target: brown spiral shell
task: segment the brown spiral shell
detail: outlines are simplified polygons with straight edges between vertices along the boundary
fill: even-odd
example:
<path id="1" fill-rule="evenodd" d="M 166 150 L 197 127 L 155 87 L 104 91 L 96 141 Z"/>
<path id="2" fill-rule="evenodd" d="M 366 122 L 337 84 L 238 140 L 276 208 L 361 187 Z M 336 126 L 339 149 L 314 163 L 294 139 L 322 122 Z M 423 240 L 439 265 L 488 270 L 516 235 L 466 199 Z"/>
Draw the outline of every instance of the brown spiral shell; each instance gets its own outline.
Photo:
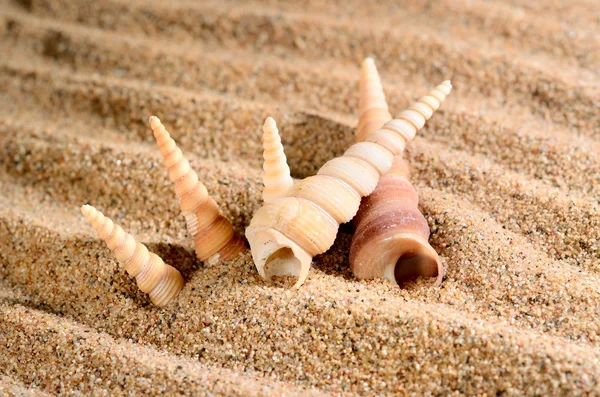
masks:
<path id="1" fill-rule="evenodd" d="M 167 264 L 158 256 L 148 251 L 146 246 L 136 241 L 134 237 L 127 233 L 118 225 L 95 208 L 89 205 L 81 206 L 81 211 L 88 223 L 97 231 L 100 238 L 104 240 L 119 262 L 123 264 L 128 274 L 136 279 L 137 285 L 143 292 L 148 293 L 151 301 L 158 306 L 165 306 L 175 299 L 183 287 L 184 281 L 178 270 Z"/>
<path id="2" fill-rule="evenodd" d="M 299 287 L 307 277 L 313 256 L 327 251 L 334 242 L 339 225 L 352 219 L 357 211 L 362 197 L 369 195 L 375 188 L 381 175 L 388 171 L 392 164 L 393 156 L 401 154 L 407 141 L 413 138 L 417 130 L 421 128 L 434 111 L 414 115 L 412 108 L 420 108 L 420 101 L 402 114 L 401 118 L 387 122 L 382 128 L 369 134 L 364 142 L 356 143 L 345 152 L 343 156 L 328 161 L 315 175 L 299 182 L 282 197 L 266 204 L 256 212 L 246 232 L 256 267 L 262 277 L 269 280 L 274 276 L 294 276 L 298 278 L 295 287 Z M 435 89 L 436 108 L 451 89 L 450 81 L 446 81 Z"/>
<path id="3" fill-rule="evenodd" d="M 418 208 L 418 194 L 409 180 L 408 163 L 400 156 L 396 156 L 389 171 L 381 177 L 375 190 L 370 196 L 363 198 L 360 208 L 354 220 L 356 229 L 352 240 L 349 259 L 351 268 L 355 276 L 361 279 L 385 278 L 396 284 L 419 276 L 436 277 L 435 285 L 440 285 L 445 271 L 444 267 L 438 255 L 428 242 L 430 229 L 426 220 Z"/>
<path id="4" fill-rule="evenodd" d="M 441 284 L 445 269 L 438 255 L 428 242 L 429 234 L 429 227 L 418 207 L 418 194 L 410 182 L 408 165 L 401 154 L 394 157 L 393 165 L 387 173 L 381 177 L 376 188 L 371 195 L 363 199 L 354 222 L 356 229 L 351 245 L 350 256 L 350 267 L 357 278 L 385 278 L 396 284 L 420 276 L 436 277 L 435 285 Z M 427 95 L 421 98 L 399 117 L 403 122 L 397 126 L 402 129 L 409 123 L 416 127 L 422 127 L 424 123 L 440 105 L 442 99 L 450 92 L 438 87 Z M 364 61 L 361 79 L 361 104 L 366 102 L 364 86 L 372 85 L 370 97 L 378 98 L 378 106 L 387 111 L 387 106 L 377 71 L 373 62 Z M 359 107 L 359 119 L 356 138 L 359 142 L 362 137 L 378 127 L 376 122 L 365 122 L 364 110 Z M 405 129 L 407 138 L 412 138 L 411 130 Z M 375 85 L 369 82 L 374 80 L 378 81 Z"/>
<path id="5" fill-rule="evenodd" d="M 149 121 L 164 161 L 170 180 L 175 184 L 175 192 L 180 201 L 180 206 L 186 221 L 188 231 L 194 240 L 196 254 L 199 260 L 211 263 L 230 259 L 236 256 L 246 248 L 242 239 L 235 233 L 231 224 L 222 214 L 214 199 L 209 195 L 205 185 L 199 181 L 196 172 L 192 170 L 189 163 L 164 126 L 156 116 L 151 116 Z"/>

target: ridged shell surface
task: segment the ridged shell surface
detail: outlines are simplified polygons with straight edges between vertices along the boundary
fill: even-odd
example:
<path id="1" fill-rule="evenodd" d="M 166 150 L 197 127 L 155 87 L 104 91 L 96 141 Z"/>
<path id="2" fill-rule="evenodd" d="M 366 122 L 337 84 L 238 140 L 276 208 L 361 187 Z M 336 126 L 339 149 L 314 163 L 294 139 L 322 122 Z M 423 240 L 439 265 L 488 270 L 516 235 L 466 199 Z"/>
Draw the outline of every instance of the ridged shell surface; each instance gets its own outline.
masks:
<path id="1" fill-rule="evenodd" d="M 108 247 L 113 253 L 118 261 L 122 264 L 129 275 L 135 278 L 138 286 L 143 292 L 148 293 L 151 301 L 158 306 L 165 306 L 175 299 L 183 287 L 184 281 L 178 270 L 167 264 L 158 256 L 149 252 L 145 246 L 137 241 L 109 218 L 90 205 L 81 206 L 81 211 L 88 223 L 97 231 L 100 238 L 105 241 Z"/>
<path id="2" fill-rule="evenodd" d="M 264 202 L 269 202 L 283 196 L 293 185 L 293 181 L 281 141 L 279 133 L 274 118 L 268 117 L 263 126 L 263 155 L 264 159 L 263 168 L 264 173 L 263 178 L 263 182 L 264 186 L 262 196 Z"/>
<path id="3" fill-rule="evenodd" d="M 256 212 L 246 232 L 255 264 L 261 276 L 269 280 L 274 275 L 286 275 L 298 277 L 295 287 L 299 287 L 307 276 L 313 256 L 324 252 L 334 243 L 339 224 L 351 220 L 359 207 L 361 197 L 371 194 L 377 185 L 380 175 L 388 171 L 392 164 L 393 156 L 401 154 L 406 144 L 407 135 L 398 131 L 395 125 L 387 125 L 402 120 L 393 120 L 367 136 L 366 141 L 372 144 L 356 143 L 343 156 L 329 161 L 321 168 L 315 177 L 307 178 L 299 182 L 283 197 L 267 203 Z M 443 94 L 442 100 L 452 87 L 449 82 L 445 82 L 435 89 Z M 409 124 L 414 130 L 411 134 L 412 138 L 419 127 Z M 307 192 L 315 192 L 314 196 Z"/>
<path id="4" fill-rule="evenodd" d="M 388 121 L 392 119 L 387 103 L 378 71 L 372 58 L 367 58 L 362 62 L 361 71 L 361 75 L 359 88 L 360 92 L 359 103 L 359 116 L 356 131 L 356 141 L 359 142 L 363 141 L 367 135 L 380 128 Z"/>
<path id="5" fill-rule="evenodd" d="M 359 278 L 386 278 L 396 284 L 408 279 L 420 276 L 436 277 L 436 284 L 440 284 L 445 270 L 438 255 L 428 243 L 429 228 L 425 219 L 418 209 L 418 194 L 410 182 L 408 166 L 400 153 L 394 157 L 394 162 L 388 173 L 381 177 L 376 188 L 371 195 L 363 199 L 358 213 L 354 220 L 356 230 L 351 244 L 350 263 L 354 274 Z M 365 139 L 395 147 L 399 153 L 405 142 L 413 139 L 417 130 L 421 128 L 439 106 L 452 87 L 444 82 L 400 114 L 398 118 L 385 123 L 387 131 L 379 130 Z M 361 99 L 364 94 L 363 85 L 369 83 L 364 74 L 365 66 L 363 62 L 363 74 L 361 78 Z M 364 113 L 364 109 L 359 105 L 359 123 L 357 129 L 362 128 L 360 118 Z M 371 69 L 375 69 L 374 65 L 366 65 Z M 396 136 L 402 136 L 402 142 Z M 387 109 L 387 105 L 380 107 Z"/>
<path id="6" fill-rule="evenodd" d="M 245 245 L 242 239 L 235 233 L 231 224 L 222 214 L 214 199 L 210 197 L 206 188 L 198 179 L 196 172 L 192 170 L 189 163 L 182 152 L 158 118 L 153 115 L 149 121 L 167 169 L 170 180 L 174 183 L 176 195 L 179 199 L 182 212 L 186 220 L 188 231 L 194 240 L 196 253 L 199 260 L 211 263 L 230 259 L 234 257 L 245 249 Z"/>
<path id="7" fill-rule="evenodd" d="M 350 266 L 357 278 L 385 278 L 397 285 L 406 280 L 421 276 L 436 277 L 436 286 L 441 283 L 444 272 L 444 268 L 438 255 L 428 242 L 429 228 L 426 220 L 418 208 L 418 194 L 410 182 L 407 162 L 400 156 L 396 156 L 390 170 L 380 178 L 378 185 L 371 195 L 363 199 L 358 213 L 354 220 L 356 230 L 351 244 L 350 257 Z"/>

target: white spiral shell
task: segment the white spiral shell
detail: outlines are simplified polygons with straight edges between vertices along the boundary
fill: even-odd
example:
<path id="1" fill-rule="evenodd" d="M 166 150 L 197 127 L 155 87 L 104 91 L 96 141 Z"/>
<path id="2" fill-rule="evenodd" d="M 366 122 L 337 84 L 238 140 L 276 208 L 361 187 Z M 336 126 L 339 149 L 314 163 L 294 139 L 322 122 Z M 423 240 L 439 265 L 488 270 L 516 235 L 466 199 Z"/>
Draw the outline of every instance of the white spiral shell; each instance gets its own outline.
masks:
<path id="1" fill-rule="evenodd" d="M 165 306 L 174 300 L 184 286 L 184 281 L 178 270 L 167 264 L 158 256 L 148 251 L 146 246 L 136 241 L 134 237 L 126 232 L 118 225 L 95 208 L 89 205 L 81 206 L 81 211 L 87 221 L 98 233 L 99 237 L 105 241 L 108 247 L 114 254 L 117 260 L 124 265 L 125 269 L 129 275 L 135 278 L 138 286 L 143 292 L 148 293 L 151 301 L 158 306 Z"/>
<path id="2" fill-rule="evenodd" d="M 274 118 L 268 117 L 263 126 L 263 155 L 264 159 L 263 168 L 263 180 L 264 188 L 262 194 L 263 202 L 270 202 L 282 196 L 289 191 L 293 185 L 293 181 L 281 141 L 279 133 Z"/>
<path id="3" fill-rule="evenodd" d="M 392 119 L 383 90 L 381 80 L 373 59 L 369 57 L 362 62 L 361 71 L 359 105 L 359 116 L 356 131 L 356 141 L 359 142 L 363 141 L 367 135 L 380 128 L 388 121 Z"/>

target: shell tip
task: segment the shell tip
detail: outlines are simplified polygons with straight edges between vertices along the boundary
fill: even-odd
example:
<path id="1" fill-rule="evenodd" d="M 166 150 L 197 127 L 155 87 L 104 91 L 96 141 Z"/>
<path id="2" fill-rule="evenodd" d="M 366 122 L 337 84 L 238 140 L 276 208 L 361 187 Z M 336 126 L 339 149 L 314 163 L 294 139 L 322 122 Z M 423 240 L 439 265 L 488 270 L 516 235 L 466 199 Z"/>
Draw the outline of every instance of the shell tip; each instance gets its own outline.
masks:
<path id="1" fill-rule="evenodd" d="M 444 95 L 448 96 L 453 88 L 453 87 L 450 81 L 451 80 L 445 80 L 445 81 L 441 83 L 437 88 L 436 86 L 437 89 L 444 93 Z"/>
<path id="2" fill-rule="evenodd" d="M 149 118 L 149 122 L 152 129 L 154 129 L 160 126 L 161 124 L 161 123 L 160 119 L 156 116 L 155 117 L 154 115 Z"/>
<path id="3" fill-rule="evenodd" d="M 364 59 L 361 64 L 362 74 L 368 71 L 372 72 L 374 68 L 376 72 L 376 67 L 374 58 L 370 56 L 365 58 Z"/>
<path id="4" fill-rule="evenodd" d="M 95 209 L 94 207 L 88 204 L 84 204 L 86 205 L 81 206 L 80 210 L 82 214 L 85 218 L 89 218 Z"/>
<path id="5" fill-rule="evenodd" d="M 275 120 L 271 117 L 267 117 L 264 124 L 265 127 L 270 125 L 272 126 L 276 126 L 276 124 Z"/>

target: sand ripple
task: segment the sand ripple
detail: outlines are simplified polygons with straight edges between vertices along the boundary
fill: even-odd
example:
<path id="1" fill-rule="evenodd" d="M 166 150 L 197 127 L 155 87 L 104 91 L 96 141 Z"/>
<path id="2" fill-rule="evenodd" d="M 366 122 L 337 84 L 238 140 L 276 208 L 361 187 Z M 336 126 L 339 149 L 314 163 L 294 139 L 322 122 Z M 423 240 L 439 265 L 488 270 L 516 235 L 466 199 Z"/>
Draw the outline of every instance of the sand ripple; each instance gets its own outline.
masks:
<path id="1" fill-rule="evenodd" d="M 376 6 L 357 1 L 304 0 L 298 3 L 254 0 L 239 7 L 233 0 L 193 2 L 6 0 L 0 2 L 0 190 L 0 392 L 17 395 L 161 393 L 228 395 L 411 394 L 600 394 L 600 86 L 600 44 L 596 6 L 592 0 L 553 1 L 551 7 L 520 0 L 499 3 L 477 0 L 402 2 L 383 0 Z M 443 287 L 434 290 L 419 280 L 402 291 L 382 281 L 359 282 L 353 278 L 346 260 L 352 229 L 344 225 L 331 251 L 317 258 L 308 280 L 298 292 L 267 285 L 258 277 L 249 254 L 229 263 L 210 267 L 199 265 L 146 119 L 153 113 L 161 118 L 238 231 L 242 232 L 261 203 L 261 124 L 268 115 L 277 119 L 294 178 L 312 175 L 327 160 L 342 153 L 352 143 L 358 98 L 359 62 L 366 55 L 375 55 L 393 114 L 446 78 L 452 78 L 453 93 L 408 149 L 408 157 L 435 248 L 449 265 Z M 90 201 L 182 272 L 188 281 L 176 303 L 163 311 L 152 306 L 79 216 L 79 205 Z"/>

